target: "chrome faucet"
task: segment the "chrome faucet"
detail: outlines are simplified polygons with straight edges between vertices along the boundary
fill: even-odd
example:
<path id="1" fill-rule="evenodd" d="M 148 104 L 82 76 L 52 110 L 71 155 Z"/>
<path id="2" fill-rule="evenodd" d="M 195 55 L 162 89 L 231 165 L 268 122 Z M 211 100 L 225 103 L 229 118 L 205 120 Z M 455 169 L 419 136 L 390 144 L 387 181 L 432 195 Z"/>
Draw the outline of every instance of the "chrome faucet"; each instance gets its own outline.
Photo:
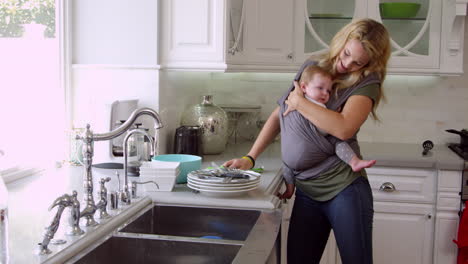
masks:
<path id="1" fill-rule="evenodd" d="M 35 254 L 42 255 L 49 254 L 52 252 L 48 248 L 48 244 L 53 238 L 59 226 L 61 216 L 65 208 L 70 206 L 74 207 L 78 204 L 78 212 L 79 210 L 79 203 L 80 202 L 76 203 L 77 199 L 77 192 L 73 190 L 72 195 L 65 194 L 57 198 L 48 209 L 50 212 L 54 207 L 58 206 L 57 212 L 52 220 L 51 224 L 46 228 L 46 232 L 42 242 L 38 244 L 38 248 Z M 71 209 L 72 215 L 75 211 L 74 208 Z M 80 228 L 81 235 L 83 231 L 82 232 Z"/>
<path id="2" fill-rule="evenodd" d="M 145 130 L 136 128 L 138 129 L 130 130 L 124 138 L 123 143 L 124 166 L 124 183 L 123 190 L 120 190 L 120 195 L 121 201 L 125 204 L 130 204 L 131 202 L 130 188 L 128 180 L 128 140 L 131 136 L 135 134 L 139 134 L 147 137 L 149 140 L 151 144 L 151 151 L 150 155 L 154 157 L 156 149 L 154 142 L 152 138 Z"/>
<path id="3" fill-rule="evenodd" d="M 109 132 L 100 134 L 95 134 L 91 131 L 89 123 L 86 127 L 86 129 L 82 135 L 76 138 L 83 141 L 83 146 L 82 150 L 83 156 L 84 174 L 83 185 L 84 189 L 83 202 L 86 205 L 81 214 L 86 220 L 85 226 L 92 226 L 98 224 L 94 219 L 94 215 L 97 209 L 93 196 L 93 190 L 92 161 L 94 150 L 94 141 L 101 141 L 110 140 L 119 136 L 131 128 L 132 125 L 139 116 L 146 115 L 151 116 L 155 122 L 155 139 L 158 139 L 158 129 L 163 128 L 162 122 L 157 112 L 149 108 L 140 108 L 133 111 L 129 118 L 117 128 Z M 154 140 L 152 148 L 157 149 L 157 140 Z"/>

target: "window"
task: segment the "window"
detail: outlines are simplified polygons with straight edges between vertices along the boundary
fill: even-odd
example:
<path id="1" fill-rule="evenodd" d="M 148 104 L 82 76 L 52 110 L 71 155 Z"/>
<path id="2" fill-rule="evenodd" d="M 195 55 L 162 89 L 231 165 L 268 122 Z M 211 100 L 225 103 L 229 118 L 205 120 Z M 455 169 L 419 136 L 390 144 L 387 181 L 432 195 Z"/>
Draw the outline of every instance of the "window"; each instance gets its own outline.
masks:
<path id="1" fill-rule="evenodd" d="M 7 0 L 0 2 L 0 83 L 1 90 L 0 103 L 0 149 L 5 153 L 0 163 L 0 172 L 19 166 L 47 167 L 58 161 L 64 160 L 66 152 L 66 122 L 67 118 L 65 98 L 64 63 L 65 52 L 64 47 L 63 20 L 64 0 Z"/>

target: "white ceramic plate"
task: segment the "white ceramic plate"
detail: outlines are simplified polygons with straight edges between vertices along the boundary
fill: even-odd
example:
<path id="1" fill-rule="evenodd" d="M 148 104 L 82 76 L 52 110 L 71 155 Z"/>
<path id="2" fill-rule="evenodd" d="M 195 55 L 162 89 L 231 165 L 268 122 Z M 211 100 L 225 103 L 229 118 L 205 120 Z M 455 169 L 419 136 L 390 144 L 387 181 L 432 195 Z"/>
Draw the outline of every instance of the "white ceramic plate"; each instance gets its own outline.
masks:
<path id="1" fill-rule="evenodd" d="M 199 181 L 199 182 L 212 183 L 225 183 L 225 178 L 221 177 L 209 177 L 203 175 L 205 174 L 209 174 L 210 171 L 214 171 L 215 170 L 206 169 L 202 170 L 199 170 L 193 171 L 188 174 L 188 177 Z M 251 171 L 237 170 L 233 170 L 231 171 L 237 172 L 241 172 L 244 174 L 248 175 L 250 177 L 247 179 L 235 179 L 235 178 L 230 181 L 230 183 L 246 183 L 257 180 L 260 178 L 261 174 Z"/>
<path id="2" fill-rule="evenodd" d="M 201 180 L 196 177 L 190 177 L 190 176 L 186 179 L 189 181 L 193 183 L 198 184 L 209 186 L 218 187 L 237 187 L 248 186 L 253 184 L 257 184 L 260 182 L 260 178 L 258 178 L 255 180 L 250 181 L 246 182 L 230 182 L 226 183 L 218 182 L 209 182 Z"/>
<path id="3" fill-rule="evenodd" d="M 248 193 L 248 192 L 257 188 L 258 188 L 258 186 L 252 187 L 252 188 L 239 191 L 225 191 L 213 190 L 209 190 L 201 189 L 192 185 L 193 184 L 188 183 L 187 186 L 192 189 L 198 191 L 202 194 L 207 196 L 218 197 L 234 197 L 244 195 Z"/>
<path id="4" fill-rule="evenodd" d="M 240 191 L 250 189 L 259 185 L 259 182 L 243 186 L 211 186 L 193 182 L 189 180 L 188 183 L 193 186 L 201 189 L 208 190 L 214 190 L 225 191 L 234 190 L 232 191 L 238 190 Z"/>

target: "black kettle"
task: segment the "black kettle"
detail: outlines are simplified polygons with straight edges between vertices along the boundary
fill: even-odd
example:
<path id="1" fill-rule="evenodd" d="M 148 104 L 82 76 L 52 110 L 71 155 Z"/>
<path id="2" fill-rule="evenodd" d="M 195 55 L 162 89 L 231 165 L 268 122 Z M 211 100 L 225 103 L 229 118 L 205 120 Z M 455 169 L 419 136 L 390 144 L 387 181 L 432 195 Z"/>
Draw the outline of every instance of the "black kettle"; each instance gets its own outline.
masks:
<path id="1" fill-rule="evenodd" d="M 189 154 L 194 155 L 201 156 L 202 152 L 201 143 L 201 126 L 181 126 L 176 129 L 174 141 L 174 154 Z"/>

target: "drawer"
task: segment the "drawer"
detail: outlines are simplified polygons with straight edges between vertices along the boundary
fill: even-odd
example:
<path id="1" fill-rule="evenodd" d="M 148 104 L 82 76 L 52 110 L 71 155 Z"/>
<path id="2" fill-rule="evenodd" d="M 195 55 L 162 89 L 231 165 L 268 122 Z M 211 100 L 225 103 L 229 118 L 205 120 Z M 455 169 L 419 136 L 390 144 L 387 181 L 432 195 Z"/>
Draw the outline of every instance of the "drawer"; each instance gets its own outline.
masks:
<path id="1" fill-rule="evenodd" d="M 375 168 L 366 169 L 375 201 L 409 202 L 422 203 L 435 203 L 436 191 L 436 170 L 418 169 L 406 169 L 383 167 L 373 167 Z"/>
<path id="2" fill-rule="evenodd" d="M 458 194 L 459 191 L 460 193 L 462 181 L 462 171 L 440 170 L 438 172 L 438 192 L 452 192 Z"/>
<path id="3" fill-rule="evenodd" d="M 460 195 L 462 180 L 462 171 L 438 170 L 438 184 L 437 207 L 437 211 L 447 211 L 458 212 L 460 209 L 460 205 L 461 199 Z"/>

